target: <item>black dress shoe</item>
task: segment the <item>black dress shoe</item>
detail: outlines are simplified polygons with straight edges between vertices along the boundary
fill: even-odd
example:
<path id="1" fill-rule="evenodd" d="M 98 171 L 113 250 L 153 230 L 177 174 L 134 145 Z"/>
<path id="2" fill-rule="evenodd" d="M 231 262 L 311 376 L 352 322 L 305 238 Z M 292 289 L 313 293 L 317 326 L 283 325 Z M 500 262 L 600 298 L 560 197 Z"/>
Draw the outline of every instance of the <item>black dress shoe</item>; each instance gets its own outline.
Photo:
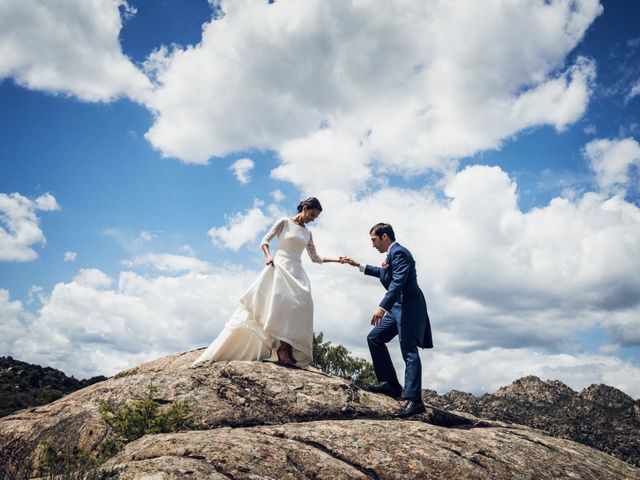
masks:
<path id="1" fill-rule="evenodd" d="M 366 388 L 369 392 L 383 394 L 393 398 L 397 398 L 401 397 L 402 393 L 402 388 L 399 384 L 397 385 L 390 384 L 388 381 L 380 385 L 370 385 Z"/>
<path id="2" fill-rule="evenodd" d="M 412 400 L 408 400 L 405 404 L 403 408 L 396 416 L 399 418 L 405 418 L 425 412 L 426 410 L 424 403 L 421 400 L 417 401 Z"/>

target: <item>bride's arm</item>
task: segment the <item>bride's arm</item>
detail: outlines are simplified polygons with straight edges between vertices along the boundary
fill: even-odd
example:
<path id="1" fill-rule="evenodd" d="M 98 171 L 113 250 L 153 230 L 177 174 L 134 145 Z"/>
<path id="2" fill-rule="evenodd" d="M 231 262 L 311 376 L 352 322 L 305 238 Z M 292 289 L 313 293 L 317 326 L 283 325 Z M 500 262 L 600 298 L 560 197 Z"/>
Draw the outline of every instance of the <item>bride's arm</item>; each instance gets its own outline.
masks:
<path id="1" fill-rule="evenodd" d="M 262 244 L 261 247 L 262 250 L 265 255 L 266 259 L 265 260 L 265 265 L 269 265 L 273 266 L 273 259 L 271 255 L 270 254 L 269 248 L 269 244 Z"/>
<path id="2" fill-rule="evenodd" d="M 265 261 L 265 265 L 269 265 L 273 266 L 273 259 L 270 253 L 269 244 L 271 240 L 282 232 L 286 219 L 282 218 L 276 222 L 270 230 L 263 238 L 261 242 L 261 248 L 266 257 Z"/>
<path id="3" fill-rule="evenodd" d="M 341 263 L 340 259 L 338 258 L 326 257 L 322 257 L 323 263 Z"/>
<path id="4" fill-rule="evenodd" d="M 340 258 L 325 257 L 321 257 L 317 254 L 316 250 L 311 233 L 310 232 L 309 240 L 306 247 L 309 256 L 314 263 L 340 263 Z"/>

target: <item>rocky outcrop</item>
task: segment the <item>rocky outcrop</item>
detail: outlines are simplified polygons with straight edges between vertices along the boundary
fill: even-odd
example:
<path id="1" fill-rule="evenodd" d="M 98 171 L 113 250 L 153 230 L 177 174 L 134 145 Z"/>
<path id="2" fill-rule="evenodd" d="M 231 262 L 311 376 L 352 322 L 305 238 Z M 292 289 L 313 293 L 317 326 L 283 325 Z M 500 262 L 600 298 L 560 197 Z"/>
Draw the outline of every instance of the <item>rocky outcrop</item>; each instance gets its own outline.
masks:
<path id="1" fill-rule="evenodd" d="M 633 399 L 619 390 L 605 385 L 592 385 L 578 393 L 559 381 L 543 381 L 533 375 L 516 381 L 511 385 L 501 388 L 493 394 L 487 394 L 477 397 L 463 392 L 453 391 L 441 396 L 433 391 L 425 391 L 423 395 L 426 401 L 443 409 L 467 413 L 481 418 L 526 425 L 546 432 L 554 436 L 573 440 L 611 454 L 632 464 L 640 467 L 640 401 Z"/>
<path id="2" fill-rule="evenodd" d="M 147 436 L 133 443 L 105 465 L 119 479 L 199 479 L 204 478 L 227 479 L 253 478 L 258 479 L 423 479 L 472 480 L 527 478 L 532 479 L 590 479 L 599 480 L 640 478 L 640 471 L 608 455 L 569 441 L 558 439 L 527 429 L 496 427 L 463 429 L 438 427 L 418 420 L 413 421 L 391 420 L 331 420 L 256 427 L 244 429 L 228 428 L 205 431 Z"/>
<path id="3" fill-rule="evenodd" d="M 93 448 L 105 433 L 98 412 L 98 400 L 124 403 L 143 396 L 152 382 L 159 401 L 166 405 L 185 400 L 191 407 L 195 428 L 191 431 L 169 434 L 147 435 L 132 443 L 101 467 L 110 478 L 124 479 L 249 478 L 497 478 L 640 478 L 640 470 L 610 456 L 567 440 L 556 439 L 529 428 L 457 415 L 435 408 L 409 421 L 396 420 L 393 416 L 400 406 L 398 401 L 363 391 L 346 380 L 328 376 L 318 371 L 286 368 L 268 363 L 235 362 L 207 363 L 190 368 L 200 350 L 163 358 L 126 371 L 112 378 L 71 394 L 49 405 L 25 410 L 0 419 L 0 468 L 4 468 L 5 479 L 31 461 L 39 443 L 52 439 L 68 448 Z"/>

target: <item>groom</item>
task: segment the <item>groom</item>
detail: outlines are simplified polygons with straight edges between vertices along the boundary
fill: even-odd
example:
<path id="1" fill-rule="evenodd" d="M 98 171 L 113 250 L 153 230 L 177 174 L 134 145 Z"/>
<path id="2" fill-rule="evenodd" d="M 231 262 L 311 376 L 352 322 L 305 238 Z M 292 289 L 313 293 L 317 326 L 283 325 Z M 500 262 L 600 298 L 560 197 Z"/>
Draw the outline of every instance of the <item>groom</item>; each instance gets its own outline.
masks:
<path id="1" fill-rule="evenodd" d="M 343 261 L 357 267 L 366 275 L 378 277 L 387 292 L 372 315 L 371 324 L 375 326 L 367 338 L 377 379 L 382 385 L 368 387 L 370 391 L 396 397 L 402 397 L 407 401 L 397 417 L 404 418 L 426 411 L 421 396 L 421 364 L 418 348 L 433 348 L 430 325 L 425 298 L 417 283 L 415 262 L 410 252 L 396 241 L 392 225 L 379 223 L 371 227 L 370 234 L 372 245 L 381 253 L 388 253 L 381 267 L 363 266 L 350 258 L 344 257 Z M 393 339 L 398 334 L 402 355 L 406 366 L 404 391 L 399 382 L 386 345 Z"/>

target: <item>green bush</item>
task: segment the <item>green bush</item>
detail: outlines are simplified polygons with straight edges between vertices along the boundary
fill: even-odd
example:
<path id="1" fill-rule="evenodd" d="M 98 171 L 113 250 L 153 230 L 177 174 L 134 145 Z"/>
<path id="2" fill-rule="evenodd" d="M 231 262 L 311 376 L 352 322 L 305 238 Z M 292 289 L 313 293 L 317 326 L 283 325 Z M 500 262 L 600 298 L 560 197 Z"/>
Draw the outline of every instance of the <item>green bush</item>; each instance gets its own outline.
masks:
<path id="1" fill-rule="evenodd" d="M 188 430 L 193 427 L 190 408 L 186 402 L 175 402 L 168 409 L 160 410 L 161 403 L 153 397 L 157 391 L 153 385 L 149 385 L 144 397 L 123 406 L 119 406 L 103 401 L 99 401 L 101 421 L 107 428 L 107 434 L 100 447 L 106 454 L 113 455 L 127 444 L 147 434 L 166 433 Z"/>
<path id="2" fill-rule="evenodd" d="M 150 384 L 143 397 L 123 406 L 99 400 L 100 421 L 106 428 L 105 436 L 96 449 L 65 449 L 52 442 L 41 444 L 35 474 L 45 479 L 80 480 L 98 478 L 97 473 L 100 465 L 120 451 L 127 444 L 147 434 L 176 432 L 191 429 L 193 425 L 190 407 L 186 402 L 177 402 L 165 409 L 161 409 L 162 402 L 154 398 L 157 389 Z"/>
<path id="3" fill-rule="evenodd" d="M 323 331 L 318 334 L 314 333 L 313 344 L 313 366 L 331 375 L 335 375 L 349 380 L 360 386 L 376 383 L 376 378 L 372 364 L 366 360 L 359 358 L 353 357 L 345 347 L 341 345 L 334 346 L 331 341 L 323 342 Z"/>
<path id="4" fill-rule="evenodd" d="M 101 459 L 89 450 L 76 448 L 70 449 L 62 448 L 50 440 L 40 445 L 40 450 L 34 474 L 45 480 L 86 480 L 99 478 L 98 470 L 100 466 L 106 459 Z"/>

